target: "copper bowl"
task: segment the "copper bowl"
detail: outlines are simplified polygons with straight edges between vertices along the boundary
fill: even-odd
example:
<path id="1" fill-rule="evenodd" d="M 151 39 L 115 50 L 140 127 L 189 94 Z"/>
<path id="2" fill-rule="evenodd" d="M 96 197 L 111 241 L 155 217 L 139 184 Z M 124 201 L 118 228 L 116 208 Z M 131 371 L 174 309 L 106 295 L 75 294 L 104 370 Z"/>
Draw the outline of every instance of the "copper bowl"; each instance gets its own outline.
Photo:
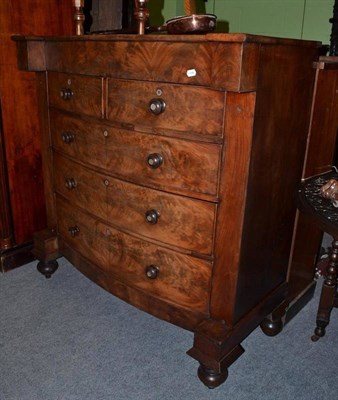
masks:
<path id="1" fill-rule="evenodd" d="M 194 14 L 190 15 L 184 16 L 174 18 L 167 21 L 165 26 L 168 34 L 202 34 L 214 31 L 216 27 L 216 23 L 217 17 L 213 14 Z"/>

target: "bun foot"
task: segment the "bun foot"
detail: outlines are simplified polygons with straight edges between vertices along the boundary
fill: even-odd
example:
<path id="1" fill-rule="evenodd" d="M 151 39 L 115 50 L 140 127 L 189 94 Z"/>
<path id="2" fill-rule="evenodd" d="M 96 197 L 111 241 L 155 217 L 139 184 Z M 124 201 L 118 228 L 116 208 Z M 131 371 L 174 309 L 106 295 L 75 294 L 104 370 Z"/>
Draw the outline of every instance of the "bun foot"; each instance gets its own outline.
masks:
<path id="1" fill-rule="evenodd" d="M 282 319 L 270 320 L 272 319 L 266 318 L 265 318 L 260 325 L 261 328 L 265 335 L 266 334 L 268 336 L 275 336 L 280 333 L 283 329 L 283 324 Z"/>
<path id="2" fill-rule="evenodd" d="M 38 271 L 46 277 L 47 279 L 50 278 L 53 273 L 57 270 L 58 266 L 58 265 L 57 261 L 53 260 L 52 261 L 44 262 L 42 261 L 38 262 L 37 267 Z"/>
<path id="3" fill-rule="evenodd" d="M 227 379 L 228 375 L 228 370 L 227 368 L 225 369 L 221 372 L 215 371 L 207 368 L 201 364 L 198 369 L 198 376 L 202 383 L 208 387 L 210 389 L 212 389 L 220 385 Z"/>

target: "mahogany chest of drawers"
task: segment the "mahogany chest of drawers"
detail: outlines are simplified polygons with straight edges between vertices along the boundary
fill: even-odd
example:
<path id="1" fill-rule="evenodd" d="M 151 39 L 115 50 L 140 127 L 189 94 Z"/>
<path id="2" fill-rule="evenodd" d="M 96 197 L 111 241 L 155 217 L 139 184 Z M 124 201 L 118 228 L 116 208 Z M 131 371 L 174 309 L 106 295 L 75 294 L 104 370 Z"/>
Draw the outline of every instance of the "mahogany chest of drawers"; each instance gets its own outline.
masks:
<path id="1" fill-rule="evenodd" d="M 151 314 L 194 332 L 194 345 L 187 353 L 199 361 L 199 377 L 208 387 L 214 387 L 226 380 L 228 367 L 243 351 L 240 342 L 264 320 L 265 332 L 274 335 L 281 327 L 281 320 L 286 309 L 287 276 L 296 212 L 297 188 L 301 178 L 309 124 L 314 74 L 311 63 L 316 59 L 318 43 L 268 38 L 241 34 L 212 34 L 204 36 L 129 35 L 47 38 L 17 38 L 20 68 L 37 72 L 41 120 L 44 136 L 44 162 L 48 223 L 48 229 L 36 235 L 34 253 L 40 259 L 39 268 L 47 277 L 57 268 L 56 258 L 62 255 L 92 280 L 116 296 Z"/>

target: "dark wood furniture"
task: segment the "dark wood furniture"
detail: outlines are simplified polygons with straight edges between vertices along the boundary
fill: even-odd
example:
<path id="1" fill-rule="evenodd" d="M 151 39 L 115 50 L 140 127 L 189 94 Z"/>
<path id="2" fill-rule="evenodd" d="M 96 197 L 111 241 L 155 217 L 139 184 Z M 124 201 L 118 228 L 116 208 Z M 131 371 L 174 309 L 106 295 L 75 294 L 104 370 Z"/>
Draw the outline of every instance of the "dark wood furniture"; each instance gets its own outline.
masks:
<path id="1" fill-rule="evenodd" d="M 324 232 L 326 232 L 333 237 L 332 247 L 330 250 L 328 264 L 327 268 L 323 275 L 324 279 L 318 310 L 316 322 L 316 328 L 311 340 L 316 341 L 321 337 L 325 335 L 327 325 L 329 324 L 331 312 L 334 307 L 338 307 L 337 285 L 338 271 L 338 210 L 329 199 L 323 197 L 321 193 L 321 187 L 332 179 L 337 180 L 338 176 L 335 172 L 308 179 L 303 183 L 299 192 L 299 207 L 302 212 L 309 216 L 311 222 Z"/>
<path id="2" fill-rule="evenodd" d="M 200 362 L 199 377 L 209 387 L 215 387 L 226 379 L 229 367 L 244 351 L 240 342 L 262 322 L 265 332 L 274 334 L 280 331 L 287 304 L 287 275 L 297 208 L 297 190 L 301 178 L 308 134 L 315 72 L 311 65 L 317 58 L 319 44 L 315 42 L 269 38 L 242 34 L 210 34 L 205 36 L 133 35 L 99 35 L 62 38 L 17 37 L 19 68 L 37 73 L 41 125 L 43 133 L 44 170 L 49 228 L 36 235 L 34 252 L 40 260 L 39 270 L 49 277 L 57 267 L 56 257 L 63 255 L 89 278 L 116 296 L 153 315 L 194 332 L 194 345 L 187 353 Z"/>
<path id="3" fill-rule="evenodd" d="M 34 231 L 43 229 L 46 225 L 46 217 L 41 162 L 41 144 L 37 105 L 37 95 L 34 75 L 18 70 L 15 44 L 11 39 L 11 35 L 16 34 L 58 35 L 65 34 L 70 35 L 72 31 L 73 20 L 71 0 L 67 1 L 52 0 L 48 1 L 36 0 L 23 1 L 0 1 L 0 107 L 2 124 L 0 142 L 0 271 L 5 271 L 26 263 L 32 259 L 31 251 Z"/>
<path id="4" fill-rule="evenodd" d="M 326 173 L 330 172 L 337 158 L 336 141 L 338 126 L 338 57 L 322 57 L 314 64 L 316 74 L 309 133 L 302 178 L 304 180 Z M 303 213 L 298 214 L 296 220 L 296 226 L 292 248 L 292 255 L 290 262 L 288 282 L 289 286 L 288 295 L 289 300 L 288 311 L 286 315 L 286 320 L 292 318 L 307 301 L 312 298 L 316 283 L 314 276 L 317 259 L 321 244 L 323 232 L 313 223 L 308 215 Z"/>

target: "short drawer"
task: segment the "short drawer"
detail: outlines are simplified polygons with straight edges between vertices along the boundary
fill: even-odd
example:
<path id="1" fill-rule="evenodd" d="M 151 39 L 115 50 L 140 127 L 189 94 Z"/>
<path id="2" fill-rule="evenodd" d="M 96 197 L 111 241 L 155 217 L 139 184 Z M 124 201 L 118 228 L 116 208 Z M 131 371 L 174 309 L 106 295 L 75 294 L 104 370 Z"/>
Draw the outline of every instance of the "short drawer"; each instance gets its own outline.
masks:
<path id="1" fill-rule="evenodd" d="M 105 177 L 99 174 L 97 174 L 78 164 L 73 162 L 66 158 L 54 153 L 54 190 L 69 200 L 72 204 L 83 208 L 100 217 L 105 218 L 106 216 L 106 194 Z"/>
<path id="2" fill-rule="evenodd" d="M 106 124 L 89 121 L 51 109 L 51 131 L 53 148 L 73 158 L 106 170 L 108 174 L 137 183 L 162 189 L 172 192 L 177 192 L 193 196 L 203 195 L 217 197 L 218 178 L 221 149 L 221 145 L 209 143 L 204 143 L 142 133 L 114 128 Z"/>
<path id="3" fill-rule="evenodd" d="M 130 286 L 167 301 L 196 311 L 207 312 L 210 286 L 211 272 L 212 267 L 211 262 L 165 249 L 134 237 L 113 228 L 107 224 L 98 220 L 62 199 L 57 197 L 58 232 L 65 242 L 87 259 L 98 266 L 108 274 L 114 275 L 116 279 Z"/>
<path id="4" fill-rule="evenodd" d="M 50 72 L 48 76 L 49 103 L 51 106 L 70 111 L 97 117 L 102 119 L 103 113 L 103 96 L 102 91 L 103 83 L 103 78 L 98 77 Z"/>
<path id="5" fill-rule="evenodd" d="M 179 131 L 222 137 L 223 115 L 225 92 L 202 87 L 161 83 L 141 82 L 109 79 L 108 84 L 108 103 L 107 116 L 109 120 L 131 125 L 135 128 L 145 126 L 155 131 L 160 129 Z"/>

